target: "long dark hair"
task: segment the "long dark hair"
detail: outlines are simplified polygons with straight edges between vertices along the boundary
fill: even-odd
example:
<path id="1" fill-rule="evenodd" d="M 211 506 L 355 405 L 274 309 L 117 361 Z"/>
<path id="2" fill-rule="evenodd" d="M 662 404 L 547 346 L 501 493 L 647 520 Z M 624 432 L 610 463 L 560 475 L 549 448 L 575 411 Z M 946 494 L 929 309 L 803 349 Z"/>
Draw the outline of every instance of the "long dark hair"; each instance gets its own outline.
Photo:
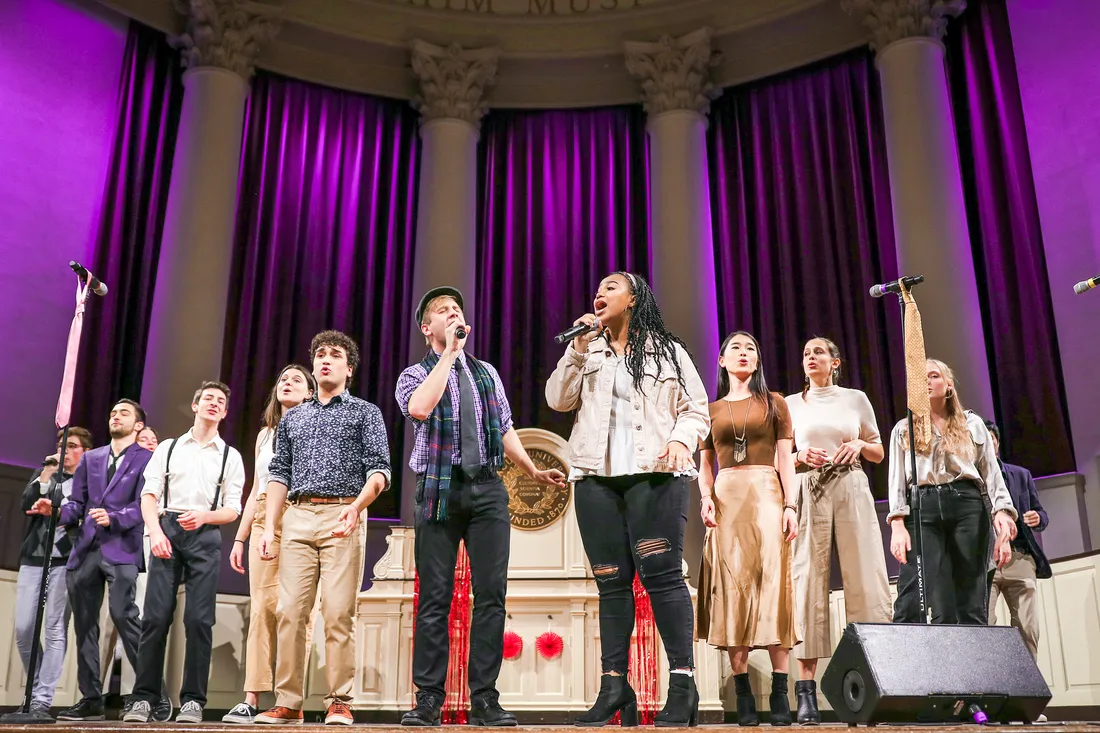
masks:
<path id="1" fill-rule="evenodd" d="M 772 424 L 778 417 L 763 372 L 762 356 L 759 343 L 753 335 L 745 331 L 737 331 L 728 335 L 723 341 L 720 348 L 719 355 L 724 356 L 727 347 L 735 337 L 742 336 L 751 340 L 757 353 L 757 366 L 749 380 L 749 388 L 751 395 L 751 399 L 759 399 L 765 407 L 765 423 Z M 727 396 L 730 390 L 731 382 L 727 371 L 724 367 L 719 369 L 717 399 L 722 400 Z"/>
<path id="2" fill-rule="evenodd" d="M 635 390 L 643 393 L 644 366 L 647 355 L 647 348 L 656 361 L 659 369 L 662 362 L 671 363 L 681 387 L 687 392 L 680 363 L 676 354 L 676 344 L 683 348 L 689 359 L 694 359 L 683 341 L 669 331 L 665 325 L 651 288 L 642 276 L 625 271 L 617 271 L 611 274 L 623 276 L 635 301 L 630 311 L 625 359 L 628 372 L 632 378 Z"/>
<path id="3" fill-rule="evenodd" d="M 263 413 L 263 425 L 275 432 L 282 417 L 282 406 L 278 399 L 278 392 L 280 379 L 287 371 L 294 369 L 298 370 L 305 376 L 311 392 L 316 395 L 317 387 L 315 376 L 305 367 L 295 362 L 284 367 L 280 372 L 269 394 Z"/>

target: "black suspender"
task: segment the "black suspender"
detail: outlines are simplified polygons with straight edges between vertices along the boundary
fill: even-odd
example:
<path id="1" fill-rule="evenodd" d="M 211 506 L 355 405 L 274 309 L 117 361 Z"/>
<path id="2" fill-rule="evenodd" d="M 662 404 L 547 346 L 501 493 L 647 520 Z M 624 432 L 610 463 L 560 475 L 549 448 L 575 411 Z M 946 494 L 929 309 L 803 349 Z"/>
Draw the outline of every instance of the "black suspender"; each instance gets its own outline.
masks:
<path id="1" fill-rule="evenodd" d="M 163 495 L 164 508 L 167 509 L 169 498 L 169 488 L 171 475 L 170 470 L 171 457 L 178 440 L 187 436 L 186 435 L 173 439 L 170 443 L 166 460 Z M 222 460 L 220 472 L 217 482 L 215 495 L 210 508 L 211 511 L 216 511 L 224 478 L 224 474 L 228 458 L 230 447 L 226 444 Z"/>

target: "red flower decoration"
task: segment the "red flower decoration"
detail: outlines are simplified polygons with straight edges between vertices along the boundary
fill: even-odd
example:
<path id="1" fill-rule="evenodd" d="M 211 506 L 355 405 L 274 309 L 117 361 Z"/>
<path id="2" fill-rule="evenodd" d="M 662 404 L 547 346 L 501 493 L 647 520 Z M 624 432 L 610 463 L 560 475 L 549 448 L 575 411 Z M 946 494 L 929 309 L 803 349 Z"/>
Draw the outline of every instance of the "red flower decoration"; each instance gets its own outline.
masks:
<path id="1" fill-rule="evenodd" d="M 545 660 L 552 660 L 558 658 L 562 653 L 564 646 L 563 638 L 558 634 L 551 631 L 547 631 L 536 638 L 536 650 Z"/>
<path id="2" fill-rule="evenodd" d="M 503 639 L 503 658 L 507 660 L 513 660 L 517 658 L 521 655 L 523 648 L 523 639 L 515 632 L 510 630 L 506 630 Z"/>

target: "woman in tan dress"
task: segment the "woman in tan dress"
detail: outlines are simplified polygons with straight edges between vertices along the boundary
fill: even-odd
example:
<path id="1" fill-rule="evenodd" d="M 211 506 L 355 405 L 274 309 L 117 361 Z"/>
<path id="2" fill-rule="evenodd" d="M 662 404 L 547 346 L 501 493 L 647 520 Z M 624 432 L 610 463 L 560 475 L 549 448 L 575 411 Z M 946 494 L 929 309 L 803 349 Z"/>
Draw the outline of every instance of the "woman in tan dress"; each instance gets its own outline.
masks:
<path id="1" fill-rule="evenodd" d="M 784 397 L 768 391 L 760 363 L 758 341 L 748 333 L 737 332 L 725 338 L 720 353 L 719 400 L 709 405 L 712 428 L 700 456 L 701 515 L 708 529 L 704 544 L 702 573 L 698 592 L 697 637 L 728 652 L 734 674 L 739 724 L 745 726 L 760 724 L 748 674 L 748 655 L 751 649 L 767 648 L 774 671 L 769 705 L 771 725 L 792 724 L 788 695 L 788 666 L 790 649 L 801 640 L 795 617 L 790 544 L 797 535 L 796 496 L 797 489 L 792 448 L 792 426 Z"/>

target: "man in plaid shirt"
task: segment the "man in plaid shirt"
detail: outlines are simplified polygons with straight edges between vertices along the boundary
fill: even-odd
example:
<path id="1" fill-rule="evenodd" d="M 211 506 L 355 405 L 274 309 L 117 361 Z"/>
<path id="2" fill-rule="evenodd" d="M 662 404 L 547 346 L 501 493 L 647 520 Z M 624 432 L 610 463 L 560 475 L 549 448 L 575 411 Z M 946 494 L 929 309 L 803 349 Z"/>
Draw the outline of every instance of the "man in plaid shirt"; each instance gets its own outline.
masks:
<path id="1" fill-rule="evenodd" d="M 507 490 L 498 475 L 505 455 L 537 482 L 564 486 L 565 475 L 556 470 L 539 470 L 529 457 L 512 424 L 511 410 L 496 368 L 463 352 L 471 329 L 464 320 L 462 294 L 452 287 L 430 289 L 422 298 L 414 316 L 430 348 L 424 359 L 401 373 L 395 395 L 404 415 L 413 421 L 416 435 L 409 466 L 417 473 L 415 559 L 421 583 L 414 641 L 413 681 L 418 690 L 416 707 L 401 718 L 404 726 L 439 726 L 449 654 L 448 624 L 459 541 L 465 540 L 472 575 L 474 600 L 469 667 L 471 698 L 470 725 L 515 726 L 516 717 L 500 707 L 496 683 L 502 660 L 510 528 Z"/>

